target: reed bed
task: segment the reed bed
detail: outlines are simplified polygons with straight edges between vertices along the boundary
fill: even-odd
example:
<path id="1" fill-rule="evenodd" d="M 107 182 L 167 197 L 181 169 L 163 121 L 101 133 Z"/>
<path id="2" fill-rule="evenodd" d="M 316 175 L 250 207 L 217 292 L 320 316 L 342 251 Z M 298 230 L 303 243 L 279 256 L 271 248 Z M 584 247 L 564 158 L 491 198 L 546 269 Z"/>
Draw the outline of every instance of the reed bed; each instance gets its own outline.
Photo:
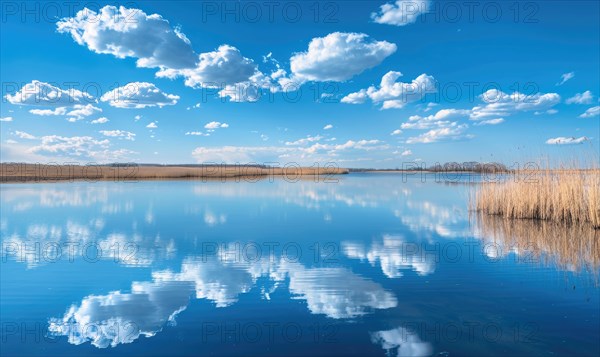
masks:
<path id="1" fill-rule="evenodd" d="M 482 213 L 501 216 L 507 218 L 545 220 L 560 222 L 575 225 L 590 225 L 595 228 L 600 228 L 600 170 L 595 168 L 590 170 L 574 169 L 561 169 L 553 170 L 549 169 L 527 170 L 518 171 L 508 175 L 501 182 L 484 182 L 474 188 L 471 198 L 471 209 Z"/>

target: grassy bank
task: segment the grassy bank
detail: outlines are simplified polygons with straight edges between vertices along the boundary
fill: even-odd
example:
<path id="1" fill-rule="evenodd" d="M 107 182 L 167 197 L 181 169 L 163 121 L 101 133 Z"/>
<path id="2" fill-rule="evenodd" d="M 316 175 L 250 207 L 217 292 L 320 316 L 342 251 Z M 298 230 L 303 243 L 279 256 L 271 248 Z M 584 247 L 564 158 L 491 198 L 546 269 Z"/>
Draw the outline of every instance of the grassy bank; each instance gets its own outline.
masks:
<path id="1" fill-rule="evenodd" d="M 596 169 L 587 170 L 569 169 L 550 170 L 545 168 L 538 170 L 524 170 L 515 172 L 500 182 L 485 182 L 477 186 L 471 198 L 471 209 L 486 214 L 497 215 L 507 218 L 547 220 L 572 224 L 587 224 L 600 229 L 600 170 Z"/>
<path id="2" fill-rule="evenodd" d="M 276 176 L 291 180 L 303 178 L 326 180 L 335 175 L 348 174 L 348 169 L 329 167 L 302 167 L 294 166 L 278 168 L 262 166 L 232 165 L 164 165 L 53 165 L 10 163 L 1 163 L 0 168 L 0 182 L 6 183 L 15 182 L 48 182 L 82 180 L 90 181 L 109 180 L 130 182 L 140 180 L 185 179 L 209 179 L 264 178 Z"/>

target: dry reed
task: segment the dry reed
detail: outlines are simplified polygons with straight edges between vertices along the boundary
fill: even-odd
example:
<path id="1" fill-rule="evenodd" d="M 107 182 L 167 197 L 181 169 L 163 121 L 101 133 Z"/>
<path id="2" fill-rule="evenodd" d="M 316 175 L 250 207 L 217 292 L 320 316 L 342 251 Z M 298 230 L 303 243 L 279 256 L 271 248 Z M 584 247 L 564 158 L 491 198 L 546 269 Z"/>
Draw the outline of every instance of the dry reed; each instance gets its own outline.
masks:
<path id="1" fill-rule="evenodd" d="M 475 188 L 474 193 L 471 197 L 471 209 L 480 212 L 493 215 L 497 215 L 507 218 L 548 220 L 573 224 L 586 224 L 600 229 L 600 171 L 596 168 L 587 170 L 579 169 L 553 169 L 521 170 L 507 176 L 501 182 L 483 182 Z"/>

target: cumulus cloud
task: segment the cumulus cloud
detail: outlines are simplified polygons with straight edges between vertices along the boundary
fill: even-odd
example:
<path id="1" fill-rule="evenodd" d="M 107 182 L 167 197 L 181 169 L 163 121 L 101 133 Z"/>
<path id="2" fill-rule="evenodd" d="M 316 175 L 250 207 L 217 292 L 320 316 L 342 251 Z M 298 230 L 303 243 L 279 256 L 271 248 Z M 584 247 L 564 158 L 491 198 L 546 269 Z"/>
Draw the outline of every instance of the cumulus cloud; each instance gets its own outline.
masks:
<path id="1" fill-rule="evenodd" d="M 397 26 L 404 26 L 416 22 L 419 16 L 428 12 L 431 4 L 431 0 L 398 0 L 394 3 L 388 3 L 381 5 L 379 11 L 371 14 L 371 17 L 375 23 L 394 25 Z"/>
<path id="2" fill-rule="evenodd" d="M 9 117 L 0 117 L 0 122 L 11 122 L 13 121 L 13 117 L 7 116 Z"/>
<path id="3" fill-rule="evenodd" d="M 365 102 L 368 98 L 367 92 L 365 89 L 361 89 L 359 92 L 351 93 L 342 98 L 341 101 L 342 103 L 353 104 L 361 104 Z"/>
<path id="4" fill-rule="evenodd" d="M 402 108 L 406 103 L 413 102 L 422 99 L 427 93 L 435 93 L 437 90 L 434 78 L 424 73 L 420 75 L 409 83 L 401 82 L 397 80 L 402 77 L 402 73 L 394 71 L 390 71 L 382 77 L 379 87 L 371 86 L 367 89 L 363 89 L 357 92 L 349 94 L 341 99 L 341 103 L 356 104 L 364 103 L 369 98 L 374 103 L 383 103 L 381 108 L 384 109 Z"/>
<path id="5" fill-rule="evenodd" d="M 556 82 L 556 86 L 560 86 L 571 79 L 574 78 L 575 74 L 575 72 L 569 72 L 561 75 L 561 82 L 560 80 L 557 84 Z"/>
<path id="6" fill-rule="evenodd" d="M 593 99 L 593 95 L 592 94 L 589 90 L 582 93 L 578 93 L 573 96 L 574 97 L 568 98 L 565 102 L 568 104 L 591 104 Z"/>
<path id="7" fill-rule="evenodd" d="M 175 105 L 180 98 L 179 96 L 171 94 L 164 93 L 152 83 L 144 82 L 132 82 L 104 94 L 100 99 L 104 102 L 108 102 L 111 106 L 119 108 L 138 109 L 157 106 L 161 108 L 168 105 Z"/>
<path id="8" fill-rule="evenodd" d="M 145 127 L 148 128 L 153 129 L 158 128 L 158 124 L 157 126 L 156 122 L 152 122 L 150 123 Z"/>
<path id="9" fill-rule="evenodd" d="M 105 136 L 109 137 L 113 137 L 120 138 L 127 140 L 134 141 L 135 139 L 136 134 L 133 133 L 128 131 L 120 130 L 101 130 L 100 133 Z"/>
<path id="10" fill-rule="evenodd" d="M 19 105 L 44 106 L 73 106 L 77 104 L 81 104 L 95 102 L 95 99 L 89 94 L 73 88 L 66 89 L 64 90 L 49 83 L 42 82 L 34 79 L 32 82 L 26 84 L 18 91 L 14 95 L 8 94 L 4 97 L 12 104 Z"/>
<path id="11" fill-rule="evenodd" d="M 509 116 L 517 112 L 538 111 L 547 110 L 560 102 L 560 96 L 556 93 L 538 93 L 530 95 L 526 95 L 518 92 L 508 94 L 496 89 L 490 89 L 481 95 L 480 98 L 485 104 L 474 107 L 470 116 L 472 120 L 476 120 L 489 119 L 491 116 L 496 118 Z"/>
<path id="12" fill-rule="evenodd" d="M 555 138 L 547 139 L 546 144 L 553 145 L 565 145 L 582 144 L 582 143 L 590 140 L 589 138 L 585 137 L 581 137 L 577 138 L 573 137 L 559 137 Z"/>
<path id="13" fill-rule="evenodd" d="M 413 154 L 411 150 L 409 149 L 407 149 L 400 153 L 401 156 L 409 156 Z"/>
<path id="14" fill-rule="evenodd" d="M 91 121 L 91 124 L 103 124 L 108 122 L 109 120 L 109 119 L 105 117 L 102 117 Z"/>
<path id="15" fill-rule="evenodd" d="M 102 112 L 102 109 L 96 107 L 91 104 L 86 104 L 88 105 L 76 105 L 73 107 L 74 109 L 66 113 L 67 116 L 70 116 L 69 121 L 73 121 L 80 120 L 88 116 L 90 116 L 96 113 Z"/>
<path id="16" fill-rule="evenodd" d="M 397 45 L 384 41 L 371 40 L 368 35 L 360 33 L 347 33 L 335 32 L 323 37 L 314 38 L 310 41 L 308 51 L 294 54 L 290 59 L 291 70 L 293 77 L 301 81 L 345 81 L 369 68 L 375 67 L 397 50 Z"/>
<path id="17" fill-rule="evenodd" d="M 212 130 L 220 128 L 227 128 L 230 126 L 226 123 L 222 123 L 217 121 L 213 121 L 208 123 L 203 127 L 206 129 Z"/>
<path id="18" fill-rule="evenodd" d="M 217 88 L 225 85 L 229 85 L 247 81 L 258 71 L 257 66 L 254 61 L 243 56 L 237 48 L 227 45 L 222 45 L 215 51 L 200 54 L 196 66 L 192 68 L 180 69 L 166 69 L 162 70 L 157 73 L 157 77 L 175 78 L 181 76 L 185 78 L 185 85 L 194 88 L 206 87 L 211 88 Z"/>
<path id="19" fill-rule="evenodd" d="M 394 135 L 393 136 L 402 134 L 402 130 L 398 129 L 394 130 L 390 135 Z"/>
<path id="20" fill-rule="evenodd" d="M 451 121 L 462 117 L 466 117 L 470 114 L 470 110 L 456 109 L 442 109 L 435 114 L 424 116 L 414 115 L 409 117 L 409 121 L 405 123 L 401 124 L 401 129 L 429 129 L 437 127 L 445 127 L 457 122 L 451 122 Z"/>
<path id="21" fill-rule="evenodd" d="M 324 126 L 323 129 L 324 130 L 329 130 L 333 128 L 333 125 L 329 124 L 328 124 Z"/>
<path id="22" fill-rule="evenodd" d="M 430 130 L 416 137 L 412 137 L 407 140 L 407 144 L 422 143 L 424 144 L 429 143 L 433 143 L 443 141 L 450 141 L 466 139 L 473 137 L 470 135 L 464 133 L 469 126 L 465 124 L 458 124 L 455 122 L 447 126 Z"/>
<path id="23" fill-rule="evenodd" d="M 57 32 L 70 34 L 74 41 L 96 53 L 103 54 L 110 54 L 118 58 L 124 58 L 128 57 L 137 58 L 137 66 L 148 68 L 172 68 L 176 69 L 193 67 L 196 62 L 196 56 L 187 37 L 176 28 L 172 28 L 168 21 L 157 14 L 148 15 L 141 10 L 110 6 L 105 6 L 97 12 L 86 8 L 78 12 L 74 17 L 64 18 L 57 22 Z"/>
<path id="24" fill-rule="evenodd" d="M 84 118 L 97 113 L 102 112 L 102 109 L 90 104 L 82 105 L 84 104 L 74 104 L 71 108 L 67 107 L 57 107 L 53 109 L 33 109 L 29 111 L 32 114 L 42 116 L 61 116 L 65 115 L 70 117 L 67 120 L 72 122 L 84 119 Z"/>
<path id="25" fill-rule="evenodd" d="M 600 106 L 596 106 L 586 110 L 586 112 L 585 112 L 578 117 L 585 118 L 589 118 L 593 117 L 598 116 L 600 115 Z"/>

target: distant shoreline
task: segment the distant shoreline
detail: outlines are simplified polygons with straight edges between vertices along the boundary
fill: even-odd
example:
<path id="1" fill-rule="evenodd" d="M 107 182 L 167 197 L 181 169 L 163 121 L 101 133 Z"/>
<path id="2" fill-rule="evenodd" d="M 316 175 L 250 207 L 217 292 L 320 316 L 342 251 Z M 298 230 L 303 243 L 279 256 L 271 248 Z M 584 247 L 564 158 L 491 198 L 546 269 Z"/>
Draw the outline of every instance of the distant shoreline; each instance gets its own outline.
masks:
<path id="1" fill-rule="evenodd" d="M 263 165 L 237 165 L 217 164 L 211 165 L 193 164 L 171 165 L 149 164 L 112 164 L 98 165 L 94 164 L 82 165 L 77 164 L 69 165 L 17 163 L 0 163 L 0 183 L 40 183 L 86 181 L 90 182 L 101 181 L 129 182 L 159 180 L 201 180 L 206 181 L 242 179 L 248 181 L 274 177 L 282 177 L 288 181 L 312 179 L 325 181 L 335 176 L 356 173 L 366 173 L 381 174 L 385 173 L 400 174 L 504 174 L 516 174 L 513 170 L 499 168 L 495 170 L 491 167 L 486 170 L 481 166 L 471 169 L 457 170 L 455 166 L 443 168 L 438 167 L 418 169 L 374 169 L 358 168 L 318 167 L 302 167 L 290 164 L 284 167 L 274 167 Z M 576 171 L 585 172 L 589 169 L 563 170 L 572 172 Z M 549 170 L 558 173 L 561 169 Z M 520 172 L 527 173 L 527 169 Z M 595 172 L 598 170 L 590 169 Z"/>
<path id="2" fill-rule="evenodd" d="M 248 165 L 149 165 L 125 164 L 113 165 L 53 165 L 10 163 L 0 163 L 0 183 L 39 183 L 81 181 L 101 181 L 132 182 L 146 180 L 164 180 L 185 179 L 222 180 L 277 177 L 283 177 L 288 180 L 297 180 L 311 178 L 326 180 L 332 176 L 348 174 L 349 170 L 344 168 L 330 167 L 301 167 L 297 166 L 281 167 L 252 166 Z"/>

